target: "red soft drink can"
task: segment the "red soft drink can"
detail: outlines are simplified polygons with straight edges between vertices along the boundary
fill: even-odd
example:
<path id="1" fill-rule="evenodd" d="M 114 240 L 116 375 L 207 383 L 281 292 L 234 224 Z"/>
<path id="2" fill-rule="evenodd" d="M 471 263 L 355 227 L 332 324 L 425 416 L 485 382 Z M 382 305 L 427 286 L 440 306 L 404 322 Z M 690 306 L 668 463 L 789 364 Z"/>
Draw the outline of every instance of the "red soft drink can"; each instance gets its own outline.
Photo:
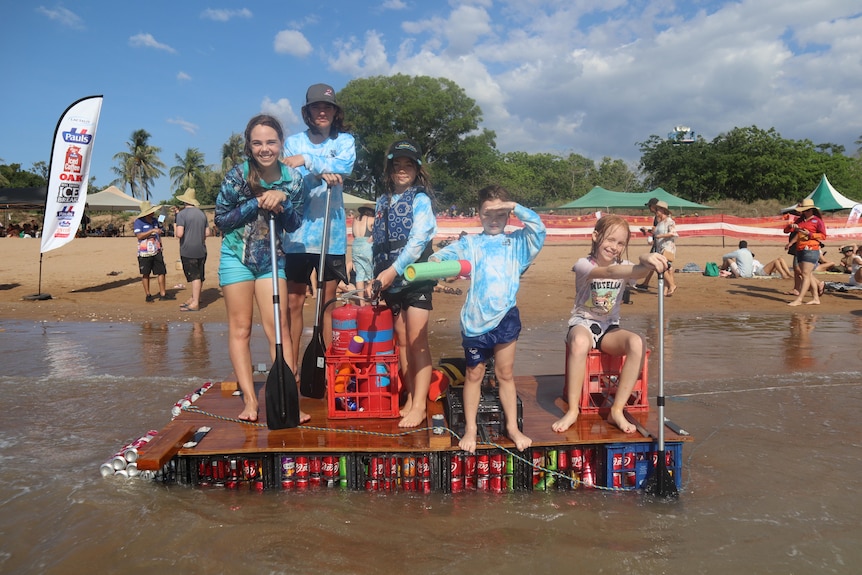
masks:
<path id="1" fill-rule="evenodd" d="M 624 484 L 626 488 L 632 488 L 637 487 L 636 471 L 630 471 L 625 473 L 625 479 Z"/>
<path id="2" fill-rule="evenodd" d="M 490 490 L 496 493 L 501 493 L 503 490 L 503 477 L 500 475 L 492 475 L 489 480 Z"/>
<path id="3" fill-rule="evenodd" d="M 402 480 L 402 486 L 405 491 L 415 491 L 416 482 L 415 478 L 406 478 Z"/>
<path id="4" fill-rule="evenodd" d="M 463 490 L 464 483 L 463 470 L 464 464 L 462 455 L 454 454 L 451 456 L 450 467 L 450 482 L 451 490 L 454 494 Z"/>
<path id="5" fill-rule="evenodd" d="M 416 464 L 416 475 L 421 478 L 429 478 L 431 474 L 429 456 L 422 456 L 417 459 Z"/>
<path id="6" fill-rule="evenodd" d="M 623 469 L 633 469 L 635 466 L 635 452 L 626 452 L 623 457 Z"/>
<path id="7" fill-rule="evenodd" d="M 397 479 L 398 475 L 399 462 L 397 457 L 392 456 L 388 458 L 386 467 L 385 472 L 387 477 Z"/>
<path id="8" fill-rule="evenodd" d="M 488 491 L 490 488 L 490 478 L 487 474 L 483 476 L 481 475 L 477 477 L 476 487 L 477 485 L 477 490 L 484 491 Z"/>
<path id="9" fill-rule="evenodd" d="M 385 465 L 384 458 L 375 456 L 371 458 L 369 468 L 369 474 L 372 479 L 379 479 L 383 477 Z"/>
<path id="10" fill-rule="evenodd" d="M 477 456 L 474 454 L 467 454 L 464 459 L 464 487 L 468 489 L 474 489 L 476 485 Z"/>
<path id="11" fill-rule="evenodd" d="M 623 457 L 622 453 L 616 453 L 612 454 L 612 465 L 613 470 L 618 470 L 622 469 L 623 465 Z"/>
<path id="12" fill-rule="evenodd" d="M 264 489 L 264 483 L 262 479 L 259 478 L 251 482 L 251 486 L 255 491 L 262 492 Z"/>
<path id="13" fill-rule="evenodd" d="M 419 484 L 419 489 L 422 493 L 426 494 L 431 492 L 431 482 L 430 478 L 425 477 L 420 479 Z"/>
<path id="14" fill-rule="evenodd" d="M 308 489 L 309 485 L 309 480 L 307 476 L 305 477 L 297 477 L 296 482 L 296 488 L 299 490 L 304 490 Z"/>
<path id="15" fill-rule="evenodd" d="M 366 491 L 374 491 L 378 490 L 378 484 L 379 484 L 377 479 L 367 479 L 365 483 L 365 487 Z"/>
<path id="16" fill-rule="evenodd" d="M 295 467 L 297 479 L 301 478 L 306 480 L 306 487 L 307 485 L 307 480 L 309 476 L 309 460 L 307 456 L 298 456 L 295 460 Z"/>
<path id="17" fill-rule="evenodd" d="M 324 478 L 329 479 L 333 479 L 337 475 L 338 461 L 337 457 L 331 456 L 323 456 L 322 461 L 321 468 Z"/>
<path id="18" fill-rule="evenodd" d="M 572 470 L 580 473 L 583 470 L 584 458 L 582 449 L 577 448 L 570 450 L 569 455 L 569 460 L 570 466 Z"/>
<path id="19" fill-rule="evenodd" d="M 569 452 L 564 449 L 560 449 L 558 453 L 558 470 L 563 471 L 567 470 L 569 466 Z"/>
<path id="20" fill-rule="evenodd" d="M 296 481 L 294 477 L 291 477 L 282 479 L 281 484 L 283 489 L 288 490 L 294 489 L 296 486 Z"/>
<path id="21" fill-rule="evenodd" d="M 504 472 L 505 460 L 504 455 L 498 451 L 497 453 L 493 453 L 490 457 L 490 475 L 498 475 L 502 476 Z"/>
<path id="22" fill-rule="evenodd" d="M 541 469 L 544 465 L 544 455 L 542 450 L 538 449 L 534 449 L 532 452 L 532 482 L 534 486 L 537 485 L 543 476 L 543 472 Z"/>
<path id="23" fill-rule="evenodd" d="M 476 463 L 476 471 L 478 477 L 486 477 L 490 475 L 490 459 L 488 453 L 482 453 L 477 456 Z"/>
<path id="24" fill-rule="evenodd" d="M 309 458 L 309 469 L 310 475 L 320 475 L 322 467 L 321 457 L 315 456 Z"/>
<path id="25" fill-rule="evenodd" d="M 613 475 L 613 487 L 617 489 L 623 488 L 622 487 L 622 476 L 623 474 L 619 472 L 615 472 L 611 475 Z"/>
<path id="26" fill-rule="evenodd" d="M 243 460 L 243 475 L 244 479 L 250 480 L 257 477 L 258 466 L 256 460 L 247 460 Z"/>

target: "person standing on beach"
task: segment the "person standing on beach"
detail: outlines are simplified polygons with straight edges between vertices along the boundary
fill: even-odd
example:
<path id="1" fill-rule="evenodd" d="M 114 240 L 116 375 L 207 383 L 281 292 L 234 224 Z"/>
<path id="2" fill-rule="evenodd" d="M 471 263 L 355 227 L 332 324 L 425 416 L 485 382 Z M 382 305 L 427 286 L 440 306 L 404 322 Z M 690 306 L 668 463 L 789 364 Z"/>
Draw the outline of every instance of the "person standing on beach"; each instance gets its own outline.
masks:
<path id="1" fill-rule="evenodd" d="M 353 267 L 355 274 L 355 288 L 364 290 L 366 283 L 370 283 L 373 278 L 372 247 L 372 232 L 374 221 L 374 207 L 370 205 L 365 205 L 358 208 L 358 213 L 353 217 L 352 228 L 353 241 L 351 247 L 351 255 Z"/>
<path id="2" fill-rule="evenodd" d="M 175 235 L 179 240 L 181 261 L 185 277 L 191 288 L 191 296 L 180 307 L 180 311 L 187 312 L 195 312 L 200 310 L 200 297 L 202 289 L 202 284 L 205 280 L 205 266 L 207 257 L 206 238 L 210 236 L 210 231 L 207 217 L 199 207 L 199 203 L 195 197 L 195 192 L 194 188 L 189 188 L 181 195 L 177 196 L 178 200 L 182 202 L 181 210 L 175 215 Z"/>
<path id="3" fill-rule="evenodd" d="M 275 322 L 279 320 L 285 339 L 283 347 L 284 359 L 289 369 L 296 372 L 296 363 L 283 306 L 280 319 L 274 317 L 272 275 L 278 273 L 281 294 L 286 291 L 283 253 L 277 254 L 278 270 L 273 270 L 269 220 L 272 213 L 276 218 L 276 233 L 291 232 L 299 227 L 301 219 L 295 208 L 301 197 L 301 177 L 297 170 L 280 163 L 279 158 L 284 141 L 282 126 L 274 116 L 260 114 L 250 120 L 244 132 L 246 161 L 234 167 L 226 174 L 216 201 L 215 223 L 223 235 L 220 253 L 219 277 L 228 316 L 229 353 L 245 405 L 237 419 L 252 422 L 257 422 L 259 406 L 254 386 L 250 345 L 255 301 L 269 343 L 271 359 L 276 359 Z M 310 415 L 300 412 L 300 422 L 310 421 Z"/>
<path id="4" fill-rule="evenodd" d="M 387 153 L 384 170 L 384 192 L 378 196 L 375 212 L 375 222 L 372 233 L 375 280 L 380 282 L 382 296 L 393 315 L 395 332 L 400 352 L 400 369 L 407 392 L 407 399 L 401 411 L 402 417 L 398 427 L 413 428 L 426 422 L 426 401 L 431 383 L 432 361 L 428 337 L 428 326 L 432 304 L 434 281 L 422 281 L 407 283 L 403 275 L 409 264 L 426 261 L 432 252 L 432 241 L 436 235 L 437 225 L 432 206 L 430 178 L 422 163 L 420 146 L 412 140 L 404 139 L 393 142 Z"/>
<path id="5" fill-rule="evenodd" d="M 551 426 L 554 431 L 561 433 L 569 429 L 577 420 L 580 410 L 580 402 L 589 353 L 593 348 L 613 356 L 626 356 L 619 377 L 618 387 L 607 421 L 626 433 L 633 433 L 637 428 L 625 418 L 624 409 L 637 381 L 644 358 L 644 344 L 641 336 L 619 327 L 622 296 L 626 281 L 644 277 L 649 269 L 662 274 L 671 265 L 662 253 L 652 252 L 640 256 L 638 265 L 624 259 L 631 234 L 628 222 L 618 215 L 605 215 L 598 221 L 592 234 L 592 244 L 590 255 L 575 262 L 575 304 L 568 322 L 566 367 L 568 396 L 568 411 Z"/>
<path id="6" fill-rule="evenodd" d="M 669 208 L 666 202 L 660 200 L 656 203 L 655 211 L 658 222 L 653 231 L 655 252 L 661 254 L 669 264 L 665 274 L 665 296 L 671 297 L 677 288 L 673 272 L 673 262 L 676 256 L 676 247 L 675 238 L 679 236 L 675 227 L 675 223 L 671 216 Z"/>
<path id="7" fill-rule="evenodd" d="M 826 237 L 826 227 L 819 210 L 811 198 L 805 198 L 796 207 L 796 211 L 800 214 L 795 221 L 784 227 L 784 232 L 795 235 L 795 257 L 801 280 L 796 299 L 790 302 L 788 306 L 797 306 L 801 305 L 806 292 L 810 289 L 812 296 L 811 301 L 806 303 L 816 305 L 820 303 L 820 296 L 822 289 L 817 279 L 813 275 L 814 271 L 820 260 L 820 249 L 821 243 Z"/>
<path id="8" fill-rule="evenodd" d="M 343 110 L 337 105 L 334 88 L 325 84 L 316 84 L 309 87 L 306 94 L 306 102 L 301 111 L 307 130 L 288 137 L 284 144 L 282 163 L 297 169 L 303 177 L 302 222 L 300 228 L 284 236 L 283 249 L 285 253 L 288 287 L 289 329 L 291 333 L 294 356 L 299 357 L 300 338 L 303 330 L 303 310 L 312 272 L 316 271 L 318 281 L 323 281 L 324 302 L 335 298 L 339 282 L 349 283 L 346 268 L 347 234 L 345 212 L 343 202 L 343 178 L 352 172 L 356 154 L 354 137 L 345 131 Z M 328 193 L 331 194 L 330 207 L 330 227 L 324 270 L 317 270 L 322 249 L 323 226 Z M 331 342 L 331 321 L 332 305 L 325 310 L 322 320 L 324 341 L 328 347 Z"/>
<path id="9" fill-rule="evenodd" d="M 157 297 L 150 294 L 150 274 L 156 274 L 160 299 L 166 299 L 166 267 L 163 256 L 161 238 L 163 231 L 160 223 L 153 215 L 161 209 L 161 205 L 153 206 L 146 200 L 141 203 L 140 212 L 133 225 L 133 231 L 138 241 L 137 258 L 142 281 L 142 285 L 145 292 L 145 302 L 153 302 Z"/>
<path id="10" fill-rule="evenodd" d="M 493 357 L 495 374 L 499 389 L 499 396 L 506 422 L 506 432 L 520 452 L 533 443 L 518 427 L 517 408 L 517 393 L 513 373 L 517 340 L 521 330 L 521 321 L 516 299 L 521 276 L 533 262 L 544 244 L 546 231 L 540 217 L 533 211 L 511 200 L 506 189 L 492 184 L 478 192 L 478 212 L 484 233 L 471 235 L 465 234 L 456 241 L 431 255 L 428 261 L 467 260 L 471 265 L 471 285 L 461 312 L 461 332 L 467 367 L 463 389 L 465 432 L 459 443 L 461 450 L 474 453 L 477 445 L 477 417 L 486 362 Z M 511 213 L 524 222 L 524 227 L 510 234 L 504 232 Z"/>
<path id="11" fill-rule="evenodd" d="M 658 202 L 658 198 L 652 197 L 645 206 L 654 216 L 651 228 L 643 227 L 639 230 L 646 236 L 651 247 L 650 252 L 657 252 L 657 245 L 655 239 L 655 229 L 658 223 L 658 218 L 656 212 L 656 206 Z M 643 292 L 648 291 L 650 281 L 653 274 L 653 270 L 650 270 L 641 282 L 637 283 L 634 287 L 635 290 Z"/>

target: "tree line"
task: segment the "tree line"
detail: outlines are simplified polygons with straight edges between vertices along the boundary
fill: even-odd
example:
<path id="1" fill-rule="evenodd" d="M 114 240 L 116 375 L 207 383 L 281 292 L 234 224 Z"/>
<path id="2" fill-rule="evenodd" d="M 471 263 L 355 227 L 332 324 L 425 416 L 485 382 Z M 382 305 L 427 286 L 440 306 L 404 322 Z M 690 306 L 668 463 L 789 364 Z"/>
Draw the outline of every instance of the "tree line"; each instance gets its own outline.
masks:
<path id="1" fill-rule="evenodd" d="M 736 127 L 708 142 L 701 137 L 686 143 L 652 134 L 638 145 L 642 156 L 637 167 L 607 156 L 598 162 L 575 153 L 564 156 L 547 153 L 502 152 L 497 149 L 495 131 L 479 127 L 483 119 L 480 107 L 455 83 L 448 79 L 401 75 L 352 79 L 337 96 L 356 142 L 357 156 L 353 174 L 345 182 L 345 192 L 372 200 L 381 186 L 385 152 L 392 141 L 405 136 L 418 141 L 423 149 L 439 208 L 455 205 L 464 210 L 474 204 L 476 190 L 492 182 L 510 189 L 521 203 L 534 207 L 552 208 L 580 197 L 596 186 L 617 191 L 647 191 L 660 187 L 687 200 L 707 204 L 727 199 L 747 202 L 772 199 L 787 203 L 808 195 L 824 173 L 841 193 L 851 198 L 862 198 L 862 147 L 851 157 L 841 145 L 782 138 L 774 128 Z M 143 128 L 134 131 L 124 149 L 114 155 L 113 184 L 139 199 L 151 200 L 154 181 L 167 173 L 174 196 L 193 186 L 202 204 L 213 204 L 226 171 L 244 159 L 242 134 L 232 133 L 223 145 L 219 164 L 207 164 L 203 153 L 194 147 L 176 155 L 169 169 L 160 158 L 161 148 L 150 144 L 151 135 Z M 4 165 L 0 159 L 0 187 L 33 187 L 46 184 L 48 165 L 38 161 L 29 172 L 17 164 Z M 92 192 L 101 189 L 91 181 Z M 856 144 L 862 146 L 862 135 Z"/>

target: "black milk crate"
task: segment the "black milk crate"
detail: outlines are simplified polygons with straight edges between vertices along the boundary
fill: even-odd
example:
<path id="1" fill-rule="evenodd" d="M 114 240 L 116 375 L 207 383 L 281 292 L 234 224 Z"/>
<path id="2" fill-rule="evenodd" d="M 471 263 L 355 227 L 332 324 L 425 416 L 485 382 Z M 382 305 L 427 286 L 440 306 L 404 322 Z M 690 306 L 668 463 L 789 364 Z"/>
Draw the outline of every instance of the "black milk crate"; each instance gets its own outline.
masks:
<path id="1" fill-rule="evenodd" d="M 184 465 L 187 473 L 188 481 L 191 485 L 203 487 L 214 487 L 241 490 L 261 491 L 272 488 L 271 476 L 272 456 L 267 454 L 244 454 L 240 455 L 218 455 L 183 458 L 189 460 Z"/>
<path id="2" fill-rule="evenodd" d="M 480 400 L 477 415 L 478 439 L 483 442 L 489 442 L 498 437 L 506 437 L 506 421 L 499 398 L 498 388 L 482 385 Z M 464 434 L 466 424 L 463 403 L 463 387 L 449 387 L 444 398 L 447 424 L 450 429 L 460 436 Z M 517 396 L 517 421 L 519 430 L 523 430 L 523 409 L 521 399 Z"/>
<path id="3" fill-rule="evenodd" d="M 442 491 L 446 493 L 459 493 L 465 491 L 485 491 L 495 493 L 501 493 L 522 490 L 526 488 L 529 475 L 529 466 L 517 456 L 516 452 L 499 449 L 477 449 L 475 454 L 459 451 L 441 453 L 441 466 L 443 471 L 441 485 Z"/>
<path id="4" fill-rule="evenodd" d="M 527 450 L 527 456 L 530 460 L 527 470 L 526 486 L 534 491 L 569 490 L 596 486 L 602 465 L 601 456 L 601 447 L 594 445 L 565 445 L 548 447 L 533 447 Z"/>
<path id="5" fill-rule="evenodd" d="M 279 453 L 274 456 L 272 468 L 272 485 L 286 491 L 306 491 L 310 489 L 354 489 L 358 487 L 355 474 L 357 454 L 345 453 L 315 453 L 295 452 L 293 453 Z"/>
<path id="6" fill-rule="evenodd" d="M 657 461 L 657 442 L 649 443 L 620 443 L 604 445 L 602 449 L 603 471 L 600 477 L 601 484 L 606 487 L 627 490 L 632 490 L 642 488 L 645 481 L 653 472 Z M 682 446 L 682 442 L 664 442 L 666 467 L 673 478 L 677 488 L 681 488 Z"/>
<path id="7" fill-rule="evenodd" d="M 440 454 L 436 452 L 419 452 L 397 453 L 388 452 L 384 453 L 370 453 L 356 454 L 355 465 L 356 489 L 389 492 L 402 491 L 424 493 L 439 491 L 441 482 Z"/>

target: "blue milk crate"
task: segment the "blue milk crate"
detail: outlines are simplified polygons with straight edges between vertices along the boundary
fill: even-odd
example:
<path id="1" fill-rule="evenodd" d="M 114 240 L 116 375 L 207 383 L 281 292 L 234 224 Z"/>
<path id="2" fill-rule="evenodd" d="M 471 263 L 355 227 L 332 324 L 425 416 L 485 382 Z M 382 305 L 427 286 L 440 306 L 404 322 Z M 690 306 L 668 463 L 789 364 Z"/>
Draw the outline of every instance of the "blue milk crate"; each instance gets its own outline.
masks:
<path id="1" fill-rule="evenodd" d="M 657 443 L 614 443 L 603 446 L 604 464 L 601 468 L 600 484 L 606 487 L 627 490 L 641 489 L 646 479 L 652 474 L 657 457 Z M 682 442 L 665 442 L 665 450 L 666 466 L 674 480 L 678 490 L 681 486 L 682 448 Z"/>

